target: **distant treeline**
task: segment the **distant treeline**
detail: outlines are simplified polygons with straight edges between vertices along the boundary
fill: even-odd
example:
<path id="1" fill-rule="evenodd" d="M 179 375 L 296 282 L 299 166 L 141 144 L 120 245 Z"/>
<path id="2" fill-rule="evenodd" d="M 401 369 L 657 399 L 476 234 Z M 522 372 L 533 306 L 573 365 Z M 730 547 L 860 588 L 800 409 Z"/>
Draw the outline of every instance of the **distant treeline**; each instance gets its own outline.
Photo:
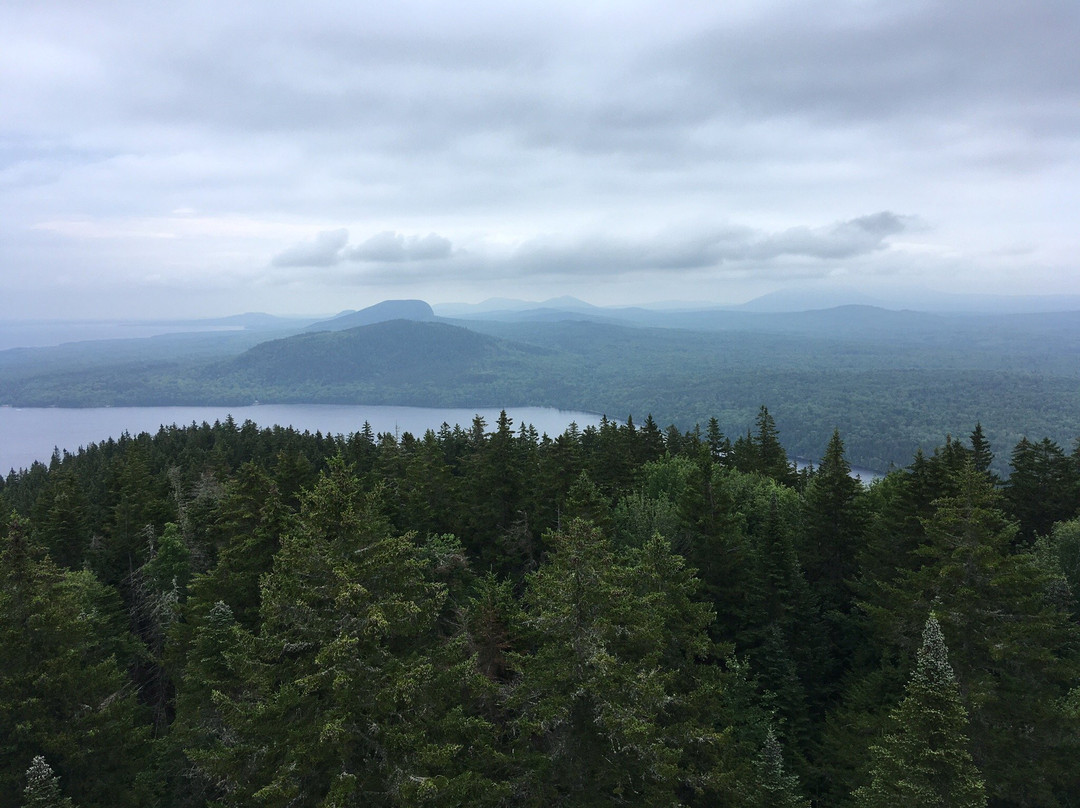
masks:
<path id="1" fill-rule="evenodd" d="M 1012 446 L 1028 433 L 1063 443 L 1080 435 L 1080 368 L 1075 361 L 1080 340 L 1080 317 L 1049 318 L 1061 333 L 1056 338 L 1034 319 L 1024 327 L 993 321 L 994 330 L 974 338 L 979 319 L 962 320 L 961 341 L 954 321 L 908 313 L 839 310 L 812 321 L 805 333 L 649 328 L 585 321 L 451 324 L 397 320 L 342 330 L 306 333 L 249 345 L 252 335 L 201 336 L 199 340 L 137 341 L 122 348 L 66 346 L 63 350 L 0 353 L 0 404 L 51 406 L 247 405 L 256 400 L 265 403 L 387 404 L 436 407 L 545 406 L 605 413 L 620 420 L 630 413 L 652 413 L 660 423 L 675 423 L 684 431 L 715 417 L 728 435 L 744 434 L 762 401 L 768 401 L 793 455 L 817 458 L 835 429 L 842 431 L 851 463 L 881 472 L 908 462 L 918 448 L 928 452 L 946 435 L 961 436 L 979 421 L 995 445 Z M 897 331 L 871 327 L 873 316 L 893 324 Z M 1003 475 L 1009 467 L 1002 458 L 994 470 Z"/>
<path id="2" fill-rule="evenodd" d="M 1069 806 L 1080 801 L 1075 769 L 1080 743 L 1080 459 L 1049 439 L 1014 446 L 1008 478 L 999 478 L 981 425 L 868 487 L 851 478 L 841 435 L 834 432 L 815 471 L 794 471 L 769 410 L 759 408 L 753 429 L 730 441 L 715 418 L 690 431 L 629 419 L 547 437 L 506 417 L 424 433 L 327 436 L 225 421 L 109 440 L 11 475 L 0 486 L 0 507 L 9 514 L 0 535 L 0 804 L 59 806 L 600 806 Z"/>

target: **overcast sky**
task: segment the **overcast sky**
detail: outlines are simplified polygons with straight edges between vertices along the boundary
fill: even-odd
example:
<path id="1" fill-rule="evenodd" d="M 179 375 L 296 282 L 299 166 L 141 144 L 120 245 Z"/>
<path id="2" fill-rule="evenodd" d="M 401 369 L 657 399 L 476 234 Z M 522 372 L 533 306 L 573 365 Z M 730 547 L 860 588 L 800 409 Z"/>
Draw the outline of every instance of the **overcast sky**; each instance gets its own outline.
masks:
<path id="1" fill-rule="evenodd" d="M 498 296 L 539 300 L 568 293 L 597 304 L 678 300 L 736 302 L 793 284 L 849 284 L 877 294 L 905 286 L 1011 294 L 1080 293 L 1080 4 L 1075 0 L 888 0 L 734 0 L 678 3 L 578 2 L 191 2 L 6 0 L 0 11 L 0 317 L 217 315 L 246 311 L 327 313 L 401 296 L 448 303 Z"/>

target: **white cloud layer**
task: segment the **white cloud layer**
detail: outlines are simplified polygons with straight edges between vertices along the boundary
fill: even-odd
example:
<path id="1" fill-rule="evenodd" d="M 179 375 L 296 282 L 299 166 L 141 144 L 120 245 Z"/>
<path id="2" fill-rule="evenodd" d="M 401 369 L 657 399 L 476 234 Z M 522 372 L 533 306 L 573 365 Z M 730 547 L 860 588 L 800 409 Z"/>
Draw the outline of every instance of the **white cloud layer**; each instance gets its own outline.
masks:
<path id="1" fill-rule="evenodd" d="M 220 313 L 258 308 L 279 312 L 356 308 L 390 295 L 444 300 L 570 293 L 601 303 L 676 298 L 679 279 L 694 286 L 694 299 L 732 301 L 775 288 L 793 277 L 838 277 L 871 286 L 885 278 L 957 291 L 1080 292 L 1080 230 L 1080 6 L 1073 0 L 888 3 L 881 0 L 699 4 L 435 3 L 361 4 L 315 0 L 300 7 L 253 2 L 161 4 L 56 2 L 0 5 L 0 289 L 0 317 L 139 313 Z"/>

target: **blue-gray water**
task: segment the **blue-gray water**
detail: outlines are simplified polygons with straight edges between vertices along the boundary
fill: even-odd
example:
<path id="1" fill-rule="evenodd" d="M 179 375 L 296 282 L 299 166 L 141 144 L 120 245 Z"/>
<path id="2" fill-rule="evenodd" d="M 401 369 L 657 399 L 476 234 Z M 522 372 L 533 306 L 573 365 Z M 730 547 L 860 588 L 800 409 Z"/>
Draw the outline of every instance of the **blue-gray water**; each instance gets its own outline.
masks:
<path id="1" fill-rule="evenodd" d="M 75 453 L 82 446 L 118 437 L 125 431 L 133 435 L 144 431 L 154 433 L 163 425 L 186 425 L 223 420 L 230 414 L 239 425 L 248 419 L 263 427 L 277 425 L 326 434 L 349 434 L 359 431 L 366 420 L 375 432 L 412 433 L 420 437 L 428 428 L 438 430 L 443 423 L 468 427 L 479 413 L 491 429 L 500 413 L 498 408 L 454 409 L 355 405 L 261 405 L 238 407 L 186 407 L 90 408 L 85 409 L 0 407 L 0 474 L 6 475 L 9 469 L 27 468 L 35 461 L 48 462 L 55 448 Z M 600 422 L 600 416 L 596 414 L 536 407 L 506 408 L 516 430 L 520 423 L 532 424 L 539 432 L 554 436 L 563 432 L 572 421 L 583 427 Z"/>
<path id="2" fill-rule="evenodd" d="M 0 321 L 0 350 L 22 347 L 51 347 L 67 343 L 94 340 L 113 340 L 143 338 L 173 333 L 189 333 L 220 332 L 240 330 L 240 326 L 214 325 L 191 323 L 161 323 L 109 321 Z"/>
<path id="3" fill-rule="evenodd" d="M 881 472 L 861 466 L 851 466 L 850 472 L 850 476 L 859 478 L 864 484 L 868 485 L 877 480 L 882 478 L 886 475 Z M 795 465 L 797 470 L 802 470 L 808 467 L 816 468 L 817 464 L 810 461 L 804 458 L 793 458 L 792 461 Z"/>

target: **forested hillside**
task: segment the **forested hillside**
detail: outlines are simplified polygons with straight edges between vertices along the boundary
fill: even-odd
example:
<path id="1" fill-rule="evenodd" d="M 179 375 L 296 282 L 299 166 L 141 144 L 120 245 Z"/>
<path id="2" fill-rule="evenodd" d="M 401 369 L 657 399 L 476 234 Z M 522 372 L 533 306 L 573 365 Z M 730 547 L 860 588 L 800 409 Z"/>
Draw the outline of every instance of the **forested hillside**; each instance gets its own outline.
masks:
<path id="1" fill-rule="evenodd" d="M 834 432 L 816 471 L 795 472 L 770 411 L 760 407 L 752 429 L 730 441 L 715 418 L 690 429 L 610 421 L 550 438 L 507 418 L 413 435 L 359 433 L 334 437 L 225 421 L 109 440 L 7 477 L 0 490 L 0 625 L 0 805 L 74 806 L 607 806 L 1071 806 L 1080 802 L 1075 766 L 1080 750 L 1080 459 L 1049 439 L 992 448 L 977 424 L 965 440 L 948 439 L 868 488 L 850 477 L 842 435 Z M 993 473 L 993 449 L 1006 455 L 1007 478 Z"/>
<path id="2" fill-rule="evenodd" d="M 1027 434 L 1069 443 L 1080 433 L 1080 315 L 1074 312 L 1039 315 L 936 315 L 852 306 L 827 311 L 774 314 L 712 311 L 668 313 L 644 310 L 528 311 L 500 314 L 501 319 L 437 321 L 422 301 L 391 301 L 311 325 L 311 334 L 244 332 L 0 352 L 0 405 L 43 406 L 247 405 L 253 403 L 389 404 L 438 407 L 546 406 L 603 413 L 618 420 L 643 411 L 685 430 L 714 416 L 727 434 L 744 434 L 762 400 L 768 402 L 794 456 L 817 458 L 835 428 L 842 431 L 852 463 L 881 472 L 906 464 L 919 448 L 929 453 L 944 435 L 960 436 L 978 421 L 995 445 L 1012 446 Z M 1007 464 L 999 460 L 995 472 L 1007 473 Z M 379 320 L 410 313 L 413 319 Z"/>

